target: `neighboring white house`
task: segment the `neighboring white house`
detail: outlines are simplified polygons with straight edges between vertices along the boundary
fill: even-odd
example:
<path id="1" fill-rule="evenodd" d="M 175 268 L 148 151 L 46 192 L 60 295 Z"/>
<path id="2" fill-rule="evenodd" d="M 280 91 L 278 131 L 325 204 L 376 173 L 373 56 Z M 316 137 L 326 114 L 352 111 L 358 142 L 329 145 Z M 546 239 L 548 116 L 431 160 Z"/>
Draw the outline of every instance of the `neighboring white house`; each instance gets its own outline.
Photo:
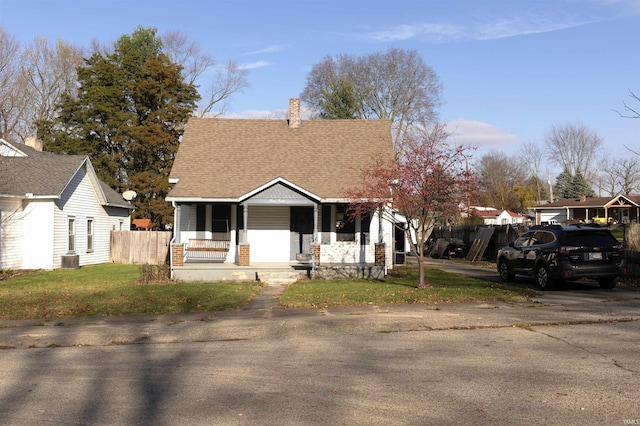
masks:
<path id="1" fill-rule="evenodd" d="M 362 169 L 373 166 L 375 160 L 394 159 L 390 120 L 300 120 L 300 99 L 290 99 L 289 120 L 270 120 L 191 118 L 187 124 L 170 176 L 173 186 L 167 198 L 175 207 L 174 240 L 172 246 L 172 275 L 177 278 L 188 276 L 186 271 L 197 262 L 231 264 L 246 266 L 263 263 L 287 265 L 304 264 L 312 260 L 322 265 L 383 265 L 386 269 L 393 266 L 394 227 L 392 223 L 375 215 L 349 220 L 347 191 L 359 182 Z"/>
<path id="2" fill-rule="evenodd" d="M 552 203 L 542 204 L 535 207 L 536 219 L 536 224 L 547 223 L 556 223 L 558 224 L 569 221 L 582 222 L 593 222 L 602 224 L 613 223 L 623 223 L 638 222 L 640 218 L 640 196 L 622 195 L 618 195 L 614 197 L 595 197 L 591 198 L 583 197 L 558 200 Z"/>
<path id="3" fill-rule="evenodd" d="M 528 219 L 527 216 L 516 213 L 506 210 L 500 210 L 489 208 L 476 208 L 476 214 L 484 219 L 484 225 L 515 225 L 524 223 Z"/>
<path id="4" fill-rule="evenodd" d="M 129 230 L 132 205 L 111 188 L 98 179 L 88 157 L 77 155 L 60 155 L 41 151 L 41 144 L 36 140 L 29 140 L 27 145 L 11 143 L 0 138 L 0 269 L 55 269 L 63 267 L 72 267 L 109 262 L 111 230 Z"/>

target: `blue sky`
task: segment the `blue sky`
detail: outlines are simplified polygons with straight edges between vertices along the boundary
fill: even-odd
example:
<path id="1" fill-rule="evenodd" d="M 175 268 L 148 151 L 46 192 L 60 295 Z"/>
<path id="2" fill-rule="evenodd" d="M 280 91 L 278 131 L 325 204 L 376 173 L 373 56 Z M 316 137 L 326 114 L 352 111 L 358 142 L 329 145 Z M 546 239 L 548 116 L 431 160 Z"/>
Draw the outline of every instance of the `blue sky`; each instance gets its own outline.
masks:
<path id="1" fill-rule="evenodd" d="M 416 50 L 440 77 L 445 104 L 440 108 L 440 119 L 456 130 L 456 141 L 480 147 L 478 155 L 492 149 L 515 155 L 524 144 L 540 144 L 552 125 L 569 122 L 583 124 L 603 137 L 609 155 L 619 158 L 629 155 L 624 146 L 640 150 L 640 119 L 622 119 L 614 110 L 623 111 L 623 101 L 632 102 L 628 90 L 640 95 L 640 0 L 339 0 L 177 0 L 171 1 L 123 0 L 0 0 L 0 26 L 26 44 L 36 36 L 88 46 L 93 39 L 110 44 L 123 34 L 130 34 L 137 25 L 157 28 L 159 33 L 176 30 L 185 34 L 219 62 L 234 58 L 250 70 L 249 79 L 251 87 L 235 97 L 228 111 L 233 118 L 273 114 L 280 117 L 288 106 L 288 98 L 300 96 L 311 66 L 326 57 L 344 54 L 364 55 L 385 51 L 390 47 Z"/>

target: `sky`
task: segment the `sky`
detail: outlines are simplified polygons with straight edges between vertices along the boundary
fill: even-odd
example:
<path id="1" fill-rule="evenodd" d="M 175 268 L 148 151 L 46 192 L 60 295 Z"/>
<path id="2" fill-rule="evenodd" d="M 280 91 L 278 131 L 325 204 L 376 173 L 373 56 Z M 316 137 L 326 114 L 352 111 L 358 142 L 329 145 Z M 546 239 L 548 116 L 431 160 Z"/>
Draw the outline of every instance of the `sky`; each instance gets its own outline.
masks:
<path id="1" fill-rule="evenodd" d="M 233 97 L 226 117 L 284 117 L 289 98 L 300 97 L 312 66 L 327 57 L 344 54 L 362 56 L 397 48 L 416 51 L 437 74 L 443 87 L 439 118 L 454 132 L 454 142 L 477 147 L 476 157 L 496 150 L 515 157 L 527 143 L 543 146 L 551 126 L 568 123 L 584 125 L 603 139 L 606 155 L 622 159 L 632 154 L 624 146 L 640 152 L 640 119 L 621 118 L 625 103 L 638 109 L 640 104 L 629 96 L 629 90 L 640 96 L 640 0 L 246 0 L 0 0 L 0 26 L 22 42 L 28 43 L 38 36 L 88 47 L 93 39 L 110 45 L 123 34 L 131 34 L 137 25 L 157 28 L 159 35 L 169 31 L 180 31 L 221 64 L 232 58 L 249 70 L 249 88 Z"/>

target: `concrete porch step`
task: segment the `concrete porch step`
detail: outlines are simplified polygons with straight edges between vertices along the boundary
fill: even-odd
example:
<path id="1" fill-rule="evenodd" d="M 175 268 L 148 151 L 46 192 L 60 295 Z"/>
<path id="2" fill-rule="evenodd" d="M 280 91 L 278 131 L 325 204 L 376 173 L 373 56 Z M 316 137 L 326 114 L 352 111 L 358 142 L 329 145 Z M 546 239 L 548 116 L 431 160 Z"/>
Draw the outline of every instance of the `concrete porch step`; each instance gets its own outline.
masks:
<path id="1" fill-rule="evenodd" d="M 270 285 L 277 285 L 290 284 L 301 279 L 306 277 L 306 271 L 286 270 L 264 270 L 257 272 L 258 278 L 261 282 L 264 282 Z"/>

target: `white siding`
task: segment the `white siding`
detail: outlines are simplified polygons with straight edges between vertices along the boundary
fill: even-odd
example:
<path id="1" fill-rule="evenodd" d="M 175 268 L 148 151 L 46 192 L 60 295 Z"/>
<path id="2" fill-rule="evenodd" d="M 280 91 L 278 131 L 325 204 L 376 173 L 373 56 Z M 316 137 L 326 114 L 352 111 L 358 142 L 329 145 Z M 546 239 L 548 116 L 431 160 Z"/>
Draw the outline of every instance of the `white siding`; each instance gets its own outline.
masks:
<path id="1" fill-rule="evenodd" d="M 120 226 L 120 221 L 124 221 L 123 230 L 130 229 L 128 210 L 118 208 L 105 208 L 100 204 L 93 186 L 86 173 L 86 169 L 82 168 L 75 175 L 59 200 L 56 200 L 55 219 L 55 228 L 53 258 L 53 268 L 60 268 L 62 256 L 68 254 L 75 254 L 79 255 L 80 266 L 109 262 L 110 238 L 110 231 L 114 229 L 118 230 Z M 76 240 L 74 253 L 68 253 L 68 219 L 72 216 L 76 219 Z M 87 221 L 89 217 L 93 219 L 94 226 L 93 251 L 87 251 Z"/>
<path id="2" fill-rule="evenodd" d="M 250 245 L 250 257 L 251 263 L 270 262 L 288 262 L 290 257 L 290 206 L 249 206 L 248 213 L 248 241 Z"/>
<path id="3" fill-rule="evenodd" d="M 25 207 L 23 219 L 23 231 L 22 236 L 23 246 L 22 259 L 23 269 L 54 269 L 54 255 L 53 251 L 54 243 L 54 203 L 50 200 L 31 200 Z"/>
<path id="4" fill-rule="evenodd" d="M 21 255 L 23 251 L 22 236 L 22 221 L 23 213 L 21 200 L 9 199 L 0 200 L 0 269 L 23 269 Z"/>

